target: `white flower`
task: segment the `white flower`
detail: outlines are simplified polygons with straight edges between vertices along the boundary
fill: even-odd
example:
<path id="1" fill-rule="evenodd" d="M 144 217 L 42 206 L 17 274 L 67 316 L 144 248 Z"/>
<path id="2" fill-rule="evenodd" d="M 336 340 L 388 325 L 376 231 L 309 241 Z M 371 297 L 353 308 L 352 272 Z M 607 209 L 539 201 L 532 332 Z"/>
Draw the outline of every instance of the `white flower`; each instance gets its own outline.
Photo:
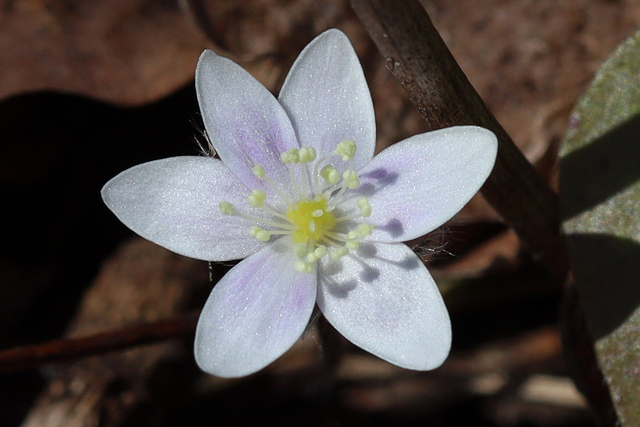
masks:
<path id="1" fill-rule="evenodd" d="M 451 324 L 442 297 L 422 261 L 402 242 L 422 236 L 447 221 L 467 203 L 490 174 L 498 145 L 492 132 L 473 126 L 455 127 L 414 136 L 392 146 L 373 157 L 375 142 L 375 120 L 372 102 L 360 64 L 346 36 L 338 30 L 329 30 L 312 41 L 297 58 L 277 99 L 237 64 L 210 51 L 203 52 L 196 69 L 196 89 L 208 135 L 221 160 L 208 157 L 175 157 L 135 166 L 110 180 L 102 190 L 103 200 L 121 221 L 141 236 L 177 253 L 202 260 L 219 261 L 246 258 L 230 270 L 214 288 L 202 312 L 195 337 L 195 357 L 202 370 L 223 377 L 243 376 L 260 370 L 286 352 L 303 333 L 316 303 L 329 322 L 351 342 L 387 361 L 408 369 L 427 370 L 439 366 L 450 352 Z"/>

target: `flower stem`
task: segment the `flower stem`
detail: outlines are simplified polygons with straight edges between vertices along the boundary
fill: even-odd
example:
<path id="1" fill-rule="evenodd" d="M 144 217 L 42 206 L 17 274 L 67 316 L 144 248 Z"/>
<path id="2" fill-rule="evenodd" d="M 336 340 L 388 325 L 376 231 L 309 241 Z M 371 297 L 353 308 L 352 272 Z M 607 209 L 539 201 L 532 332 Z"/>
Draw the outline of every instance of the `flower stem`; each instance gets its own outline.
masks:
<path id="1" fill-rule="evenodd" d="M 557 196 L 536 172 L 489 110 L 462 71 L 433 25 L 427 13 L 417 0 L 351 0 L 351 5 L 385 59 L 390 70 L 400 82 L 417 108 L 432 130 L 459 125 L 476 125 L 489 129 L 496 134 L 499 144 L 498 154 L 494 170 L 480 191 L 510 227 L 514 229 L 532 253 L 555 277 L 561 280 L 566 276 L 568 265 L 564 239 L 560 234 Z"/>

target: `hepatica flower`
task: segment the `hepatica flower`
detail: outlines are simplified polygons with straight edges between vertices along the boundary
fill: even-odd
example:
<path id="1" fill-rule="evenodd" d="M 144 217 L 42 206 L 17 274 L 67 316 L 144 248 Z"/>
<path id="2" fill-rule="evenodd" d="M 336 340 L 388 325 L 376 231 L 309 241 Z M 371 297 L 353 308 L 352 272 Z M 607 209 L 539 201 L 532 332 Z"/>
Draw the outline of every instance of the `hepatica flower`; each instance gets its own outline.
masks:
<path id="1" fill-rule="evenodd" d="M 372 101 L 359 61 L 344 33 L 331 29 L 313 40 L 296 59 L 277 99 L 242 68 L 230 60 L 205 50 L 196 69 L 196 90 L 208 136 L 219 157 L 176 157 L 138 165 L 111 179 L 102 190 L 103 200 L 119 219 L 139 235 L 181 255 L 208 261 L 242 260 L 217 283 L 203 309 L 196 332 L 195 357 L 202 370 L 221 377 L 238 377 L 257 372 L 287 351 L 304 332 L 316 303 L 327 320 L 352 343 L 385 360 L 408 369 L 427 370 L 439 366 L 450 352 L 451 324 L 442 297 L 422 261 L 403 243 L 434 230 L 461 209 L 479 189 L 493 167 L 498 145 L 492 132 L 473 126 L 455 127 L 413 136 L 388 148 L 374 157 L 375 123 Z"/>

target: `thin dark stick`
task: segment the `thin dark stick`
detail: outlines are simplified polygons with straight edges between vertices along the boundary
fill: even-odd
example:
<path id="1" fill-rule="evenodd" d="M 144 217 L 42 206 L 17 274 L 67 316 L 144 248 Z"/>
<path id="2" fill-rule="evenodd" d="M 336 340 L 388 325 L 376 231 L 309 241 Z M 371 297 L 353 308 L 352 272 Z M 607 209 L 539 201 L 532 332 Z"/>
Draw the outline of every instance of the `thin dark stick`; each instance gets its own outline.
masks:
<path id="1" fill-rule="evenodd" d="M 559 279 L 564 279 L 568 265 L 564 239 L 560 236 L 557 197 L 522 154 L 505 131 L 493 116 L 461 70 L 432 23 L 426 12 L 417 0 L 351 0 L 352 6 L 387 62 L 387 66 L 398 79 L 430 127 L 436 129 L 457 125 L 478 125 L 491 130 L 497 135 L 499 142 L 498 156 L 494 170 L 482 189 L 482 193 L 509 226 L 513 228 L 532 252 L 534 257 L 541 262 Z"/>
<path id="2" fill-rule="evenodd" d="M 105 353 L 182 336 L 193 334 L 197 323 L 199 312 L 195 312 L 170 319 L 146 324 L 142 324 L 81 338 L 57 340 L 35 345 L 15 348 L 0 352 L 0 373 L 9 373 L 41 366 L 46 363 L 71 361 L 83 357 Z"/>

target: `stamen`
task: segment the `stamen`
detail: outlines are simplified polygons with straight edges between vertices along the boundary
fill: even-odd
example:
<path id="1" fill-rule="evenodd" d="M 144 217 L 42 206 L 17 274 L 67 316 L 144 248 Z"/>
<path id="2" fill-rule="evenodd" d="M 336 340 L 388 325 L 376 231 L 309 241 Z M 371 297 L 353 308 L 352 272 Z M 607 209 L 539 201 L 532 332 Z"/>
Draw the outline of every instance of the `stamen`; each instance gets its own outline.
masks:
<path id="1" fill-rule="evenodd" d="M 342 156 L 342 161 L 346 161 L 350 159 L 355 155 L 356 149 L 356 143 L 352 140 L 347 140 L 340 142 L 337 146 L 336 150 L 333 152 L 337 155 Z"/>
<path id="2" fill-rule="evenodd" d="M 295 148 L 292 148 L 287 151 L 282 153 L 281 155 L 281 159 L 284 164 L 294 163 L 298 163 L 300 160 L 299 150 Z"/>
<path id="3" fill-rule="evenodd" d="M 364 217 L 369 217 L 371 214 L 371 207 L 366 197 L 362 197 L 357 200 L 357 205 L 360 209 L 361 215 Z"/>
<path id="4" fill-rule="evenodd" d="M 349 189 L 355 189 L 359 187 L 360 183 L 359 178 L 354 170 L 346 170 L 343 174 L 343 180 Z"/>
<path id="5" fill-rule="evenodd" d="M 366 197 L 362 197 L 357 200 L 357 205 L 360 210 L 360 214 L 347 215 L 342 217 L 336 218 L 336 223 L 352 220 L 364 217 L 369 217 L 371 214 L 371 207 Z"/>
<path id="6" fill-rule="evenodd" d="M 327 251 L 325 246 L 318 246 L 314 251 L 313 253 L 315 258 L 318 259 L 319 259 L 323 257 L 327 254 Z"/>
<path id="7" fill-rule="evenodd" d="M 284 223 L 280 223 L 269 219 L 257 217 L 245 214 L 235 211 L 235 208 L 230 203 L 226 202 L 220 202 L 220 208 L 221 212 L 226 215 L 234 215 L 242 218 L 246 220 L 266 225 L 282 230 L 289 232 L 293 231 L 295 227 L 288 222 Z M 274 216 L 281 217 L 282 219 L 287 220 L 284 216 L 274 211 Z M 262 207 L 266 212 L 270 212 L 270 208 Z"/>
<path id="8" fill-rule="evenodd" d="M 299 150 L 299 162 L 302 163 L 308 163 L 316 159 L 316 150 L 312 147 L 304 147 Z"/>
<path id="9" fill-rule="evenodd" d="M 255 238 L 260 241 L 264 242 L 268 241 L 271 237 L 271 233 L 265 230 L 261 230 L 256 234 Z"/>
<path id="10" fill-rule="evenodd" d="M 249 231 L 249 234 L 253 237 L 260 241 L 265 242 L 269 240 L 271 236 L 271 233 L 257 226 L 252 226 Z"/>
<path id="11" fill-rule="evenodd" d="M 349 249 L 345 247 L 341 247 L 341 248 L 336 249 L 330 253 L 330 258 L 335 261 L 338 260 L 349 253 Z"/>
<path id="12" fill-rule="evenodd" d="M 297 271 L 305 273 L 311 273 L 313 269 L 312 264 L 307 263 L 301 260 L 299 260 L 294 263 L 294 267 Z"/>
<path id="13" fill-rule="evenodd" d="M 306 167 L 305 167 L 301 157 L 300 166 L 300 172 L 302 183 L 302 189 L 301 198 L 304 198 L 308 196 L 309 183 L 309 179 Z M 309 159 L 310 155 L 306 149 L 305 152 L 305 157 Z M 315 157 L 315 151 L 311 148 L 313 151 L 313 157 Z M 306 148 L 310 148 L 311 147 L 306 147 L 301 149 L 301 151 Z"/>
<path id="14" fill-rule="evenodd" d="M 262 218 L 249 216 L 237 211 L 232 204 L 224 201 L 219 203 L 219 210 L 226 215 L 235 215 L 257 224 L 249 228 L 249 234 L 260 241 L 265 242 L 283 235 L 289 235 L 294 244 L 293 251 L 298 259 L 294 263 L 294 268 L 298 271 L 308 273 L 315 271 L 314 264 L 328 254 L 332 260 L 337 260 L 359 248 L 360 240 L 370 234 L 374 228 L 371 224 L 359 224 L 354 231 L 354 225 L 342 225 L 352 230 L 336 229 L 336 224 L 371 216 L 371 207 L 366 197 L 361 197 L 356 200 L 357 212 L 352 207 L 350 215 L 342 215 L 341 202 L 346 192 L 359 187 L 360 181 L 354 167 L 355 162 L 356 144 L 351 140 L 346 140 L 339 143 L 334 151 L 318 160 L 316 150 L 312 147 L 292 148 L 280 154 L 281 161 L 288 166 L 290 185 L 296 194 L 291 201 L 270 178 L 262 165 L 256 165 L 251 169 L 256 177 L 266 182 L 287 204 L 287 208 L 284 212 L 279 205 L 271 205 L 266 201 L 267 193 L 261 189 L 253 189 L 247 198 L 251 208 L 260 208 L 265 216 Z M 340 171 L 326 160 L 339 155 L 347 165 L 340 167 Z M 306 165 L 311 162 L 316 162 L 312 167 Z"/>
<path id="15" fill-rule="evenodd" d="M 359 225 L 357 229 L 353 231 L 350 231 L 347 235 L 349 239 L 362 238 L 366 237 L 371 234 L 375 227 L 374 226 L 369 224 L 364 223 Z"/>
<path id="16" fill-rule="evenodd" d="M 351 241 L 348 241 L 345 245 L 348 249 L 353 250 L 357 250 L 359 246 L 359 241 L 355 240 Z"/>
<path id="17" fill-rule="evenodd" d="M 255 208 L 264 206 L 264 202 L 266 197 L 266 193 L 263 191 L 258 189 L 254 189 L 248 197 L 249 205 Z"/>
<path id="18" fill-rule="evenodd" d="M 340 178 L 340 175 L 338 171 L 331 165 L 326 165 L 321 169 L 320 174 L 321 176 L 328 184 L 333 185 L 337 184 Z"/>
<path id="19" fill-rule="evenodd" d="M 294 172 L 294 168 L 289 167 L 289 173 L 290 179 L 295 191 L 299 196 L 302 195 L 300 188 L 298 184 L 298 181 L 295 176 Z"/>
<path id="20" fill-rule="evenodd" d="M 252 170 L 255 176 L 261 179 L 264 178 L 264 177 L 266 173 L 264 168 L 262 165 L 258 164 L 252 168 Z"/>
<path id="21" fill-rule="evenodd" d="M 234 215 L 235 213 L 235 208 L 231 203 L 223 201 L 222 200 L 219 204 L 219 209 L 223 215 Z"/>

